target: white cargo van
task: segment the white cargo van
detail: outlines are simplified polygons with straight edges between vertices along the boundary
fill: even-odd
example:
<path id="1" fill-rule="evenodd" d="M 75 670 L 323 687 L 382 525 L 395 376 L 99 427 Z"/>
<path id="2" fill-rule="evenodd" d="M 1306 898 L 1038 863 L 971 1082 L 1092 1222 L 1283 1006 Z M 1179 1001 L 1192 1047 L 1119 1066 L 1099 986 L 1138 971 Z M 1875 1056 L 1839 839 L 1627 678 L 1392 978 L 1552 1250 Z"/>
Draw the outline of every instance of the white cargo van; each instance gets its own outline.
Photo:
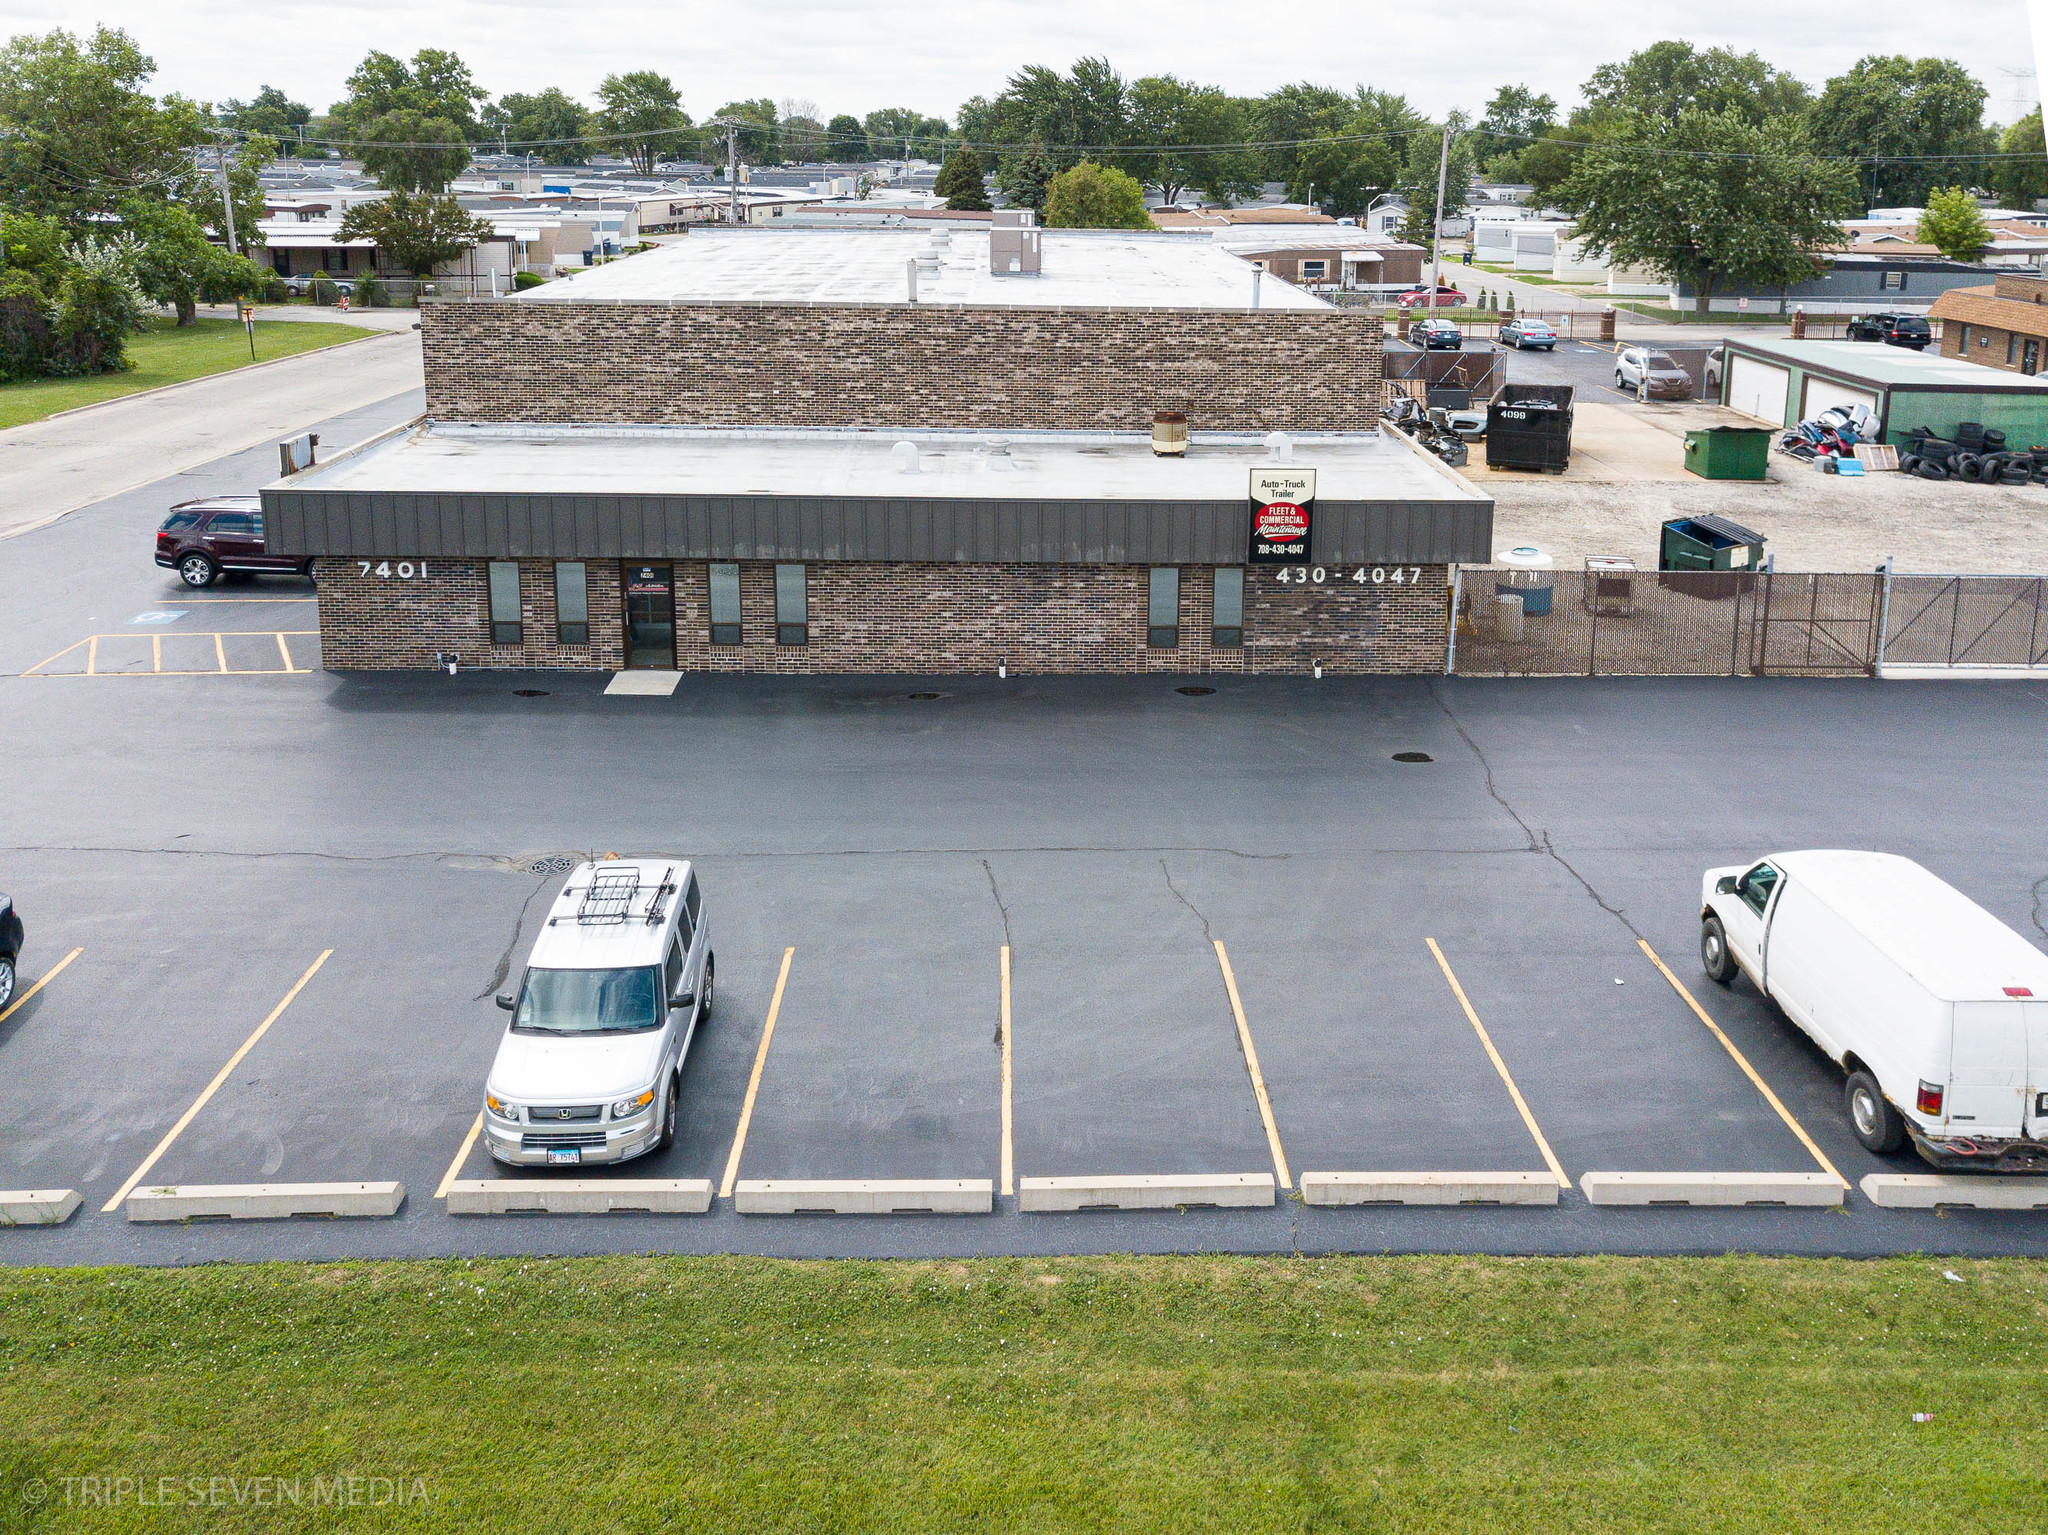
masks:
<path id="1" fill-rule="evenodd" d="M 1923 1158 L 1942 1169 L 2048 1173 L 2048 956 L 1964 895 L 1907 858 L 1873 852 L 1816 850 L 1778 853 L 1752 865 L 1708 870 L 1703 879 L 1701 957 L 1708 976 L 1725 986 L 1742 972 L 1847 1071 L 1846 1106 L 1858 1140 L 1871 1152 L 1894 1152 L 1910 1137 Z"/>

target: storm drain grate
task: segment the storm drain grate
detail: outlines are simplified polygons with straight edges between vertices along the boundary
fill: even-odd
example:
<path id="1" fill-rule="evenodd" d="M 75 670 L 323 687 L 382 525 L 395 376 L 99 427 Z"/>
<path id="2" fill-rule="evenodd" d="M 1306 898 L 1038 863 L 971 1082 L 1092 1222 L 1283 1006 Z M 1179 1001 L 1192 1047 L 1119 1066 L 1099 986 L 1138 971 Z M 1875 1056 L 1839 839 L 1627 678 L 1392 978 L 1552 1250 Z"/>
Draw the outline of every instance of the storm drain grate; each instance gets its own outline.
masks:
<path id="1" fill-rule="evenodd" d="M 579 861 L 576 857 L 560 855 L 537 858 L 528 863 L 525 872 L 536 875 L 568 873 L 576 867 Z"/>

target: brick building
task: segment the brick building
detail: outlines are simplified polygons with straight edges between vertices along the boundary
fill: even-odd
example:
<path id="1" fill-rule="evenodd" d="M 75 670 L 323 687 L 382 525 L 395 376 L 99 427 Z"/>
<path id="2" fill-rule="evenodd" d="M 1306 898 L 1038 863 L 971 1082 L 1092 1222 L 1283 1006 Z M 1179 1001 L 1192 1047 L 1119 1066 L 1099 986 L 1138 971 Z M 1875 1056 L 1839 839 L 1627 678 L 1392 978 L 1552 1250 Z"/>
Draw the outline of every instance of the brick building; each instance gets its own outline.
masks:
<path id="1" fill-rule="evenodd" d="M 2048 277 L 2032 274 L 1999 274 L 1990 285 L 1950 290 L 1937 299 L 1928 316 L 1942 321 L 1940 347 L 1942 356 L 2032 376 L 2048 365 Z"/>
<path id="2" fill-rule="evenodd" d="M 431 304 L 422 312 L 428 402 L 425 419 L 264 489 L 264 506 L 279 549 L 318 560 L 323 658 L 331 669 L 435 666 L 812 672 L 1429 671 L 1444 665 L 1448 566 L 1490 558 L 1492 502 L 1379 424 L 1381 322 L 1270 282 L 1256 297 L 1244 264 L 1202 235 L 1046 231 L 1037 275 L 1010 272 L 1002 232 L 921 230 L 728 231 L 676 243 L 511 300 Z M 1252 482 L 1275 471 L 1311 488 L 1301 544 L 1255 545 Z M 1186 415 L 1186 455 L 1154 456 L 1151 425 L 1160 411 Z"/>

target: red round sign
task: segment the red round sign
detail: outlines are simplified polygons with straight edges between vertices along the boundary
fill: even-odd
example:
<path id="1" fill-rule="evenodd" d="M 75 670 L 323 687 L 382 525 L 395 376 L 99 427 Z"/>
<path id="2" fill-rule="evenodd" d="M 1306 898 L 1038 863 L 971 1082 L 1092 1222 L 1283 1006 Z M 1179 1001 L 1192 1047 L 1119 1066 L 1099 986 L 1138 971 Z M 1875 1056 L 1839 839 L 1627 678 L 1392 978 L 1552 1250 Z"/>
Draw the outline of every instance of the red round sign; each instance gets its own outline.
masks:
<path id="1" fill-rule="evenodd" d="M 1307 537 L 1309 528 L 1309 517 L 1305 509 L 1296 503 L 1285 501 L 1275 501 L 1257 509 L 1254 521 L 1254 536 L 1264 542 L 1295 542 Z"/>

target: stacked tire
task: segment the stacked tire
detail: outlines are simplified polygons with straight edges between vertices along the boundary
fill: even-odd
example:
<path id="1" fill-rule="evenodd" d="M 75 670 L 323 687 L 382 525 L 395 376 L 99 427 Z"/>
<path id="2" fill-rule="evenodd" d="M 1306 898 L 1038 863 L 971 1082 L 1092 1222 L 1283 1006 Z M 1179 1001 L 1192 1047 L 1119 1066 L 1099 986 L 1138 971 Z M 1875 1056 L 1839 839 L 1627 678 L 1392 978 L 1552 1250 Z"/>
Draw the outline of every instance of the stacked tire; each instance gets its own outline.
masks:
<path id="1" fill-rule="evenodd" d="M 1936 437 L 1920 428 L 1909 434 L 1901 447 L 1901 471 L 1927 480 L 1956 480 L 1966 483 L 2013 487 L 2031 483 L 2048 485 L 2048 446 L 2036 445 L 2028 450 L 2008 450 L 2005 432 L 1969 422 L 1959 424 L 1952 438 Z"/>

